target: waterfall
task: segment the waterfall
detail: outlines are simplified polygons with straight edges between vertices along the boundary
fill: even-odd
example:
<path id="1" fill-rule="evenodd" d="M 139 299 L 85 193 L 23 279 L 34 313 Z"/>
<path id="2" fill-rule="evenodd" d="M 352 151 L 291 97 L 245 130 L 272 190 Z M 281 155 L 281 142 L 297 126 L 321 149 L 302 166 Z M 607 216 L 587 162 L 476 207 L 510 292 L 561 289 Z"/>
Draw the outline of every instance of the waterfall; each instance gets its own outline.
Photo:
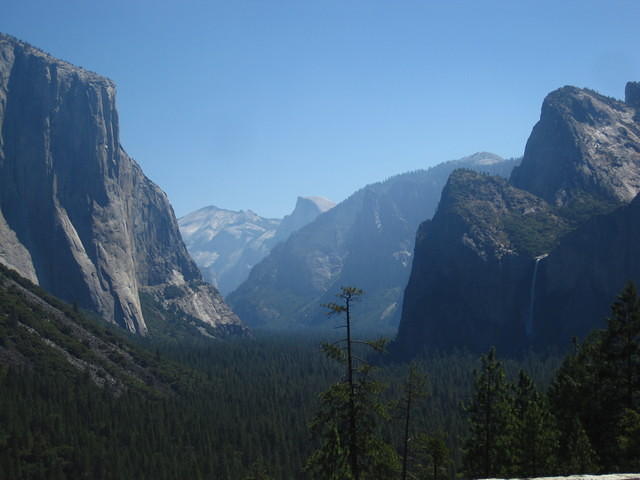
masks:
<path id="1" fill-rule="evenodd" d="M 537 275 L 538 267 L 540 261 L 548 256 L 550 254 L 543 254 L 536 257 L 535 258 L 534 268 L 530 290 L 530 303 L 529 307 L 528 316 L 525 325 L 525 330 L 527 337 L 531 337 L 533 333 L 534 321 L 534 313 L 535 291 Z"/>

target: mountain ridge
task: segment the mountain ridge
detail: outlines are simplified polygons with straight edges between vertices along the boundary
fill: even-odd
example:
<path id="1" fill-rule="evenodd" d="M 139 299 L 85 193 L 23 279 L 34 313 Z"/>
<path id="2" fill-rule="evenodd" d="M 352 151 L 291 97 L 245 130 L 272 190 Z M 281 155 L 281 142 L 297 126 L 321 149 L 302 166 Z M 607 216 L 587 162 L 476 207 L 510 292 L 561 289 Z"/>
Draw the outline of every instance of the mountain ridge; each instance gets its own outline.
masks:
<path id="1" fill-rule="evenodd" d="M 507 175 L 517 160 L 501 161 L 500 157 L 484 152 L 467 158 L 438 165 L 426 170 L 404 173 L 361 188 L 335 207 L 293 234 L 252 269 L 248 279 L 227 297 L 233 308 L 250 326 L 270 328 L 327 328 L 327 319 L 319 305 L 334 301 L 333 297 L 342 285 L 356 285 L 367 292 L 359 306 L 363 323 L 368 328 L 388 330 L 397 324 L 402 291 L 409 273 L 416 227 L 435 210 L 441 189 L 449 173 L 457 166 L 478 163 L 478 167 Z"/>

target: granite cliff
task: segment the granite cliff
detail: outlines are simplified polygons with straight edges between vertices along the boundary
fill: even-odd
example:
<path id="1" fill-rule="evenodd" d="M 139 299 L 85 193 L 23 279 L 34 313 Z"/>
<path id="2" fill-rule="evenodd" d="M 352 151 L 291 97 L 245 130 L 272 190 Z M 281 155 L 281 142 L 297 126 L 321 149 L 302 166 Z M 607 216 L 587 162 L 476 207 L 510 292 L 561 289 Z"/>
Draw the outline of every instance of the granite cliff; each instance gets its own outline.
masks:
<path id="1" fill-rule="evenodd" d="M 509 181 L 462 171 L 452 173 L 433 220 L 422 224 L 418 232 L 411 276 L 405 292 L 402 316 L 394 350 L 398 356 L 412 356 L 425 348 L 449 349 L 459 347 L 483 351 L 494 345 L 503 351 L 515 352 L 528 347 L 542 348 L 552 344 L 568 345 L 572 336 L 580 336 L 603 324 L 609 304 L 627 280 L 640 280 L 640 268 L 633 259 L 638 244 L 636 196 L 640 190 L 640 125 L 637 120 L 637 84 L 629 83 L 625 103 L 589 90 L 565 87 L 549 94 L 543 104 L 540 119 L 529 138 L 521 165 L 514 169 Z"/>
<path id="2" fill-rule="evenodd" d="M 491 153 L 479 153 L 463 159 L 444 163 L 427 170 L 416 171 L 396 176 L 385 181 L 367 186 L 290 236 L 288 240 L 276 246 L 267 257 L 253 268 L 247 280 L 228 296 L 228 301 L 248 325 L 271 328 L 323 327 L 334 325 L 320 305 L 334 301 L 336 293 L 342 285 L 354 285 L 364 289 L 366 294 L 358 305 L 358 315 L 362 327 L 381 329 L 395 328 L 398 322 L 402 292 L 410 272 L 416 228 L 423 219 L 431 217 L 435 210 L 442 188 L 452 170 L 458 167 L 466 167 L 507 176 L 517 161 L 505 161 Z"/>
<path id="3" fill-rule="evenodd" d="M 533 314 L 531 344 L 540 349 L 547 344 L 569 345 L 572 337 L 584 338 L 593 328 L 605 328 L 605 320 L 610 314 L 610 305 L 630 279 L 640 285 L 640 196 L 636 196 L 630 204 L 623 206 L 608 214 L 595 216 L 562 238 L 557 247 L 550 252 L 549 256 L 539 263 L 534 297 L 530 307 Z"/>
<path id="4" fill-rule="evenodd" d="M 274 236 L 274 244 L 287 240 L 291 234 L 315 220 L 321 214 L 335 207 L 335 203 L 322 197 L 312 196 L 307 197 L 298 197 L 294 209 L 291 214 L 285 216 L 279 224 Z"/>
<path id="5" fill-rule="evenodd" d="M 554 212 L 554 208 L 541 198 L 512 186 L 503 178 L 482 175 L 468 170 L 456 170 L 449 178 L 436 214 L 432 219 L 421 224 L 416 237 L 415 255 L 410 278 L 404 294 L 402 317 L 396 342 L 407 352 L 419 352 L 426 345 L 432 348 L 447 349 L 455 346 L 481 351 L 494 344 L 504 347 L 509 345 L 520 346 L 525 340 L 525 325 L 534 258 L 552 249 L 568 228 L 568 222 Z"/>
<path id="6" fill-rule="evenodd" d="M 634 118 L 637 110 L 632 106 L 635 89 L 627 87 L 627 96 L 631 97 L 630 103 L 603 96 L 591 90 L 572 87 L 564 87 L 549 94 L 543 102 L 540 120 L 534 127 L 526 146 L 523 162 L 512 174 L 511 181 L 514 186 L 529 191 L 555 205 L 571 208 L 589 208 L 593 201 L 617 205 L 630 202 L 636 195 L 640 187 L 640 126 Z"/>
<path id="7" fill-rule="evenodd" d="M 213 332 L 243 331 L 239 320 L 223 301 L 214 288 L 204 283 L 196 266 L 189 256 L 180 236 L 176 219 L 166 196 L 125 152 L 119 142 L 119 128 L 115 100 L 115 86 L 110 80 L 54 58 L 27 44 L 5 35 L 0 35 L 0 261 L 55 295 L 101 315 L 105 319 L 142 335 L 148 332 L 140 300 L 140 294 L 147 294 L 156 303 L 191 322 L 205 325 Z"/>

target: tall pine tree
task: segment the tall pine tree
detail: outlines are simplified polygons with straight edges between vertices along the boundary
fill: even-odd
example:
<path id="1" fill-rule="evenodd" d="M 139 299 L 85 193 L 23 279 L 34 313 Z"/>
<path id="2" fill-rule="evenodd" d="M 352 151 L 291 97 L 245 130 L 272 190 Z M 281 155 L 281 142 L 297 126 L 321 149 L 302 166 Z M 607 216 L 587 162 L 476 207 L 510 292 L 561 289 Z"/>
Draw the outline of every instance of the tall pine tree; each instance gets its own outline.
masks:
<path id="1" fill-rule="evenodd" d="M 401 401 L 401 406 L 404 410 L 404 427 L 403 438 L 402 461 L 402 467 L 401 480 L 406 480 L 408 471 L 408 461 L 410 457 L 409 447 L 410 443 L 411 423 L 411 414 L 417 400 L 427 395 L 426 388 L 426 376 L 420 372 L 416 363 L 410 363 L 408 377 L 404 385 L 404 395 Z"/>
<path id="2" fill-rule="evenodd" d="M 513 463 L 513 437 L 514 417 L 513 402 L 503 366 L 496 358 L 495 348 L 492 348 L 488 354 L 482 357 L 482 368 L 478 371 L 474 371 L 475 382 L 472 400 L 466 409 L 470 420 L 470 436 L 467 441 L 464 456 L 464 467 L 467 475 L 477 477 L 505 476 L 509 474 Z"/>
<path id="3" fill-rule="evenodd" d="M 596 457 L 605 471 L 621 471 L 635 464 L 633 435 L 636 415 L 640 408 L 640 302 L 634 283 L 628 283 L 611 307 L 611 313 L 605 330 L 592 333 L 583 344 L 577 347 L 575 353 L 566 358 L 551 386 L 549 396 L 561 431 L 560 454 L 562 464 L 569 465 L 596 471 Z M 589 457 L 590 449 L 593 453 L 591 460 L 585 461 L 573 457 Z M 584 473 L 573 471 L 569 473 Z"/>
<path id="4" fill-rule="evenodd" d="M 555 467 L 556 461 L 555 456 L 558 445 L 558 435 L 556 425 L 545 397 L 537 391 L 532 380 L 524 371 L 520 371 L 518 382 L 515 388 L 514 409 L 515 407 L 514 449 L 515 461 L 513 474 L 524 477 L 533 477 L 551 473 Z"/>
<path id="5" fill-rule="evenodd" d="M 611 307 L 611 314 L 607 322 L 607 328 L 602 336 L 600 358 L 599 381 L 602 392 L 603 411 L 599 442 L 603 459 L 607 468 L 623 469 L 633 461 L 628 449 L 620 449 L 618 439 L 621 426 L 628 426 L 640 408 L 640 302 L 635 285 L 629 281 Z"/>
<path id="6" fill-rule="evenodd" d="M 608 327 L 603 337 L 602 344 L 602 355 L 604 362 L 602 366 L 602 379 L 609 385 L 609 401 L 612 402 L 612 407 L 621 412 L 625 409 L 636 410 L 640 404 L 640 304 L 635 285 L 629 282 L 611 307 L 611 315 L 608 320 Z"/>
<path id="7" fill-rule="evenodd" d="M 337 295 L 343 302 L 327 304 L 330 315 L 344 315 L 346 333 L 346 337 L 333 344 L 324 343 L 322 347 L 328 357 L 345 365 L 345 377 L 321 394 L 321 405 L 311 425 L 312 434 L 320 440 L 320 445 L 307 460 L 306 469 L 314 478 L 336 480 L 367 480 L 391 478 L 397 474 L 399 469 L 397 454 L 391 446 L 380 436 L 380 420 L 389 419 L 386 407 L 379 398 L 383 390 L 382 384 L 371 378 L 372 366 L 356 353 L 358 344 L 382 353 L 386 340 L 366 341 L 355 340 L 352 335 L 352 305 L 363 292 L 355 287 L 342 287 L 341 292 Z"/>
<path id="8" fill-rule="evenodd" d="M 445 441 L 445 435 L 441 432 L 434 434 L 429 434 L 421 432 L 416 437 L 412 454 L 414 460 L 413 467 L 410 478 L 415 479 L 422 479 L 441 480 L 450 477 L 449 468 L 451 465 L 450 453 Z"/>

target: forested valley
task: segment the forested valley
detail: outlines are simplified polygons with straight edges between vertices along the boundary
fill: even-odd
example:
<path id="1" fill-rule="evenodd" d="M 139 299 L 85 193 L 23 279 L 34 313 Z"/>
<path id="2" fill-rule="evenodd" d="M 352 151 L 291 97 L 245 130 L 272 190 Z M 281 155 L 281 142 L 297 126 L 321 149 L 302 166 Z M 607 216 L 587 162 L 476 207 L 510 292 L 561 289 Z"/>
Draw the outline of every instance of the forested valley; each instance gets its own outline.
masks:
<path id="1" fill-rule="evenodd" d="M 345 382 L 345 367 L 321 344 L 332 345 L 339 337 L 256 332 L 252 338 L 221 341 L 204 340 L 137 339 L 84 317 L 84 322 L 109 335 L 146 365 L 166 387 L 154 388 L 133 383 L 123 390 L 97 384 L 89 373 L 58 359 L 38 341 L 25 348 L 24 328 L 36 328 L 42 313 L 14 289 L 3 292 L 0 325 L 3 348 L 18 345 L 32 366 L 3 365 L 0 370 L 0 469 L 3 478 L 159 478 L 280 479 L 321 478 L 350 478 L 348 432 L 343 431 L 344 405 L 325 393 Z M 395 363 L 381 355 L 358 352 L 368 369 L 354 373 L 376 387 L 357 390 L 370 398 L 357 400 L 372 406 L 357 421 L 376 441 L 361 447 L 358 453 L 365 459 L 367 448 L 385 447 L 384 474 L 363 467 L 361 478 L 448 478 L 612 471 L 638 468 L 640 428 L 638 375 L 640 366 L 638 347 L 640 307 L 634 287 L 629 285 L 613 306 L 608 328 L 583 341 L 568 342 L 568 356 L 555 352 L 500 359 L 494 350 L 481 357 L 465 352 L 427 353 L 411 364 Z M 335 463 L 342 457 L 345 477 L 319 475 L 311 459 Z M 309 427 L 323 410 L 331 415 L 326 423 L 335 434 L 335 443 Z M 372 338 L 358 331 L 357 305 L 352 311 L 354 338 Z M 342 446 L 323 456 L 327 446 Z M 413 393 L 413 401 L 407 405 L 407 392 Z M 68 313 L 82 316 L 68 305 Z"/>

